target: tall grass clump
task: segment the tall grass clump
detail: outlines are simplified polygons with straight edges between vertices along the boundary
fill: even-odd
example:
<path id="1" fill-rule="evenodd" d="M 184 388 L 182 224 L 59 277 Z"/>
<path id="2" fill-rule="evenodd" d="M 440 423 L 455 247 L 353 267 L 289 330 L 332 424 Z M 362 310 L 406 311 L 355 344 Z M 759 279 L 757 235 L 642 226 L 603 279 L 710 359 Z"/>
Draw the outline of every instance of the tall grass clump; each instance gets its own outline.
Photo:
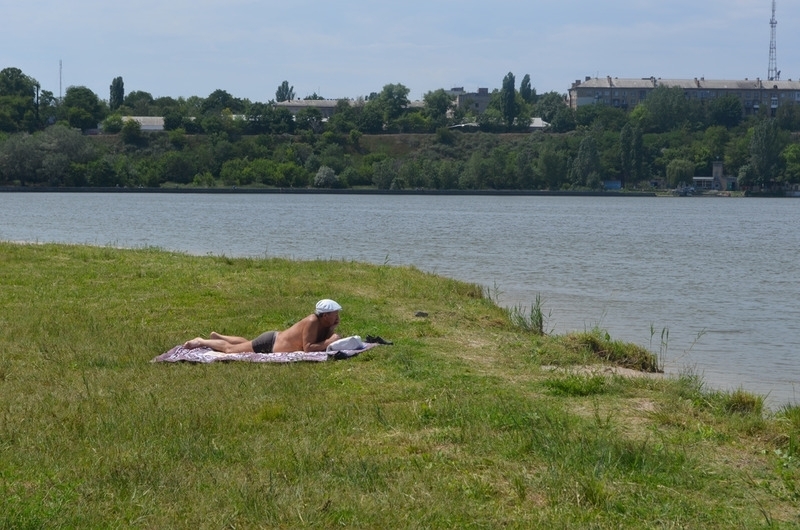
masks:
<path id="1" fill-rule="evenodd" d="M 777 417 L 786 427 L 786 432 L 782 436 L 785 448 L 788 454 L 796 457 L 800 456 L 800 406 L 796 405 L 784 405 L 778 412 Z"/>
<path id="2" fill-rule="evenodd" d="M 748 414 L 761 415 L 764 408 L 764 397 L 744 390 L 740 388 L 730 393 L 725 393 L 721 399 L 721 406 L 726 412 L 740 414 Z"/>
<path id="3" fill-rule="evenodd" d="M 543 308 L 543 300 L 538 292 L 535 299 L 529 310 L 519 304 L 507 309 L 509 318 L 513 326 L 521 330 L 541 336 L 545 335 L 549 332 L 546 329 L 546 323 L 552 314 L 549 311 L 546 315 Z"/>
<path id="4" fill-rule="evenodd" d="M 578 396 L 586 396 L 604 393 L 608 386 L 608 381 L 605 376 L 597 374 L 583 374 L 569 373 L 562 376 L 547 379 L 544 384 L 555 395 Z"/>
<path id="5" fill-rule="evenodd" d="M 659 347 L 658 349 L 657 358 L 662 360 L 666 359 L 669 345 L 669 329 L 665 327 L 661 329 L 660 336 Z M 650 351 L 653 351 L 652 345 L 653 339 L 656 333 L 655 327 L 651 324 L 650 329 Z"/>
<path id="6" fill-rule="evenodd" d="M 636 344 L 613 340 L 607 332 L 596 327 L 588 331 L 569 333 L 561 337 L 557 337 L 550 352 L 539 352 L 542 363 L 559 365 L 609 363 L 622 367 L 649 373 L 662 373 L 663 371 L 657 356 L 646 349 Z"/>

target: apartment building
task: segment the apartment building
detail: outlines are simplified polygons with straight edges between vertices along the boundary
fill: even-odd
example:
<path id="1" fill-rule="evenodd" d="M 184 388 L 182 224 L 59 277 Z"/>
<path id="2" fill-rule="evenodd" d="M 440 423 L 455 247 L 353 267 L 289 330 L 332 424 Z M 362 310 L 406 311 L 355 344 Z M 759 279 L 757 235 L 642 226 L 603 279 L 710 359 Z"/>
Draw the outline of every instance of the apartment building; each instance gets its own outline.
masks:
<path id="1" fill-rule="evenodd" d="M 568 91 L 568 101 L 571 108 L 575 109 L 583 105 L 602 104 L 625 109 L 631 109 L 644 100 L 650 92 L 659 86 L 683 88 L 686 97 L 706 101 L 729 95 L 739 98 L 742 102 L 745 115 L 758 114 L 764 107 L 773 115 L 778 107 L 789 102 L 800 104 L 800 81 L 786 80 L 765 81 L 759 78 L 739 80 L 707 80 L 703 77 L 691 79 L 633 78 L 591 77 L 587 76 L 583 81 L 576 80 Z"/>
<path id="2" fill-rule="evenodd" d="M 456 106 L 461 109 L 471 110 L 475 114 L 482 114 L 488 107 L 491 101 L 492 95 L 487 88 L 478 88 L 478 92 L 466 92 L 463 87 L 456 87 L 445 91 L 449 96 L 455 96 Z"/>

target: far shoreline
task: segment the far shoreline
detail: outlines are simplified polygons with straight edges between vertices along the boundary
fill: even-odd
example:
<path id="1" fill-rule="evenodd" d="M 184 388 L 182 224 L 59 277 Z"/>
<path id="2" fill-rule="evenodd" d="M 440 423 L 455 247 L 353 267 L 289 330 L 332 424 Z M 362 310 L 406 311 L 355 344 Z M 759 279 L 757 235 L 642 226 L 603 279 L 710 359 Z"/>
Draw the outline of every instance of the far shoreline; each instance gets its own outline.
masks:
<path id="1" fill-rule="evenodd" d="M 580 191 L 515 190 L 428 190 L 424 189 L 402 190 L 356 189 L 283 188 L 241 188 L 237 187 L 217 188 L 190 188 L 186 187 L 162 188 L 98 187 L 39 187 L 17 186 L 0 186 L 0 193 L 159 193 L 230 194 L 317 194 L 340 195 L 390 195 L 479 196 L 583 196 L 606 197 L 658 197 L 655 192 Z"/>

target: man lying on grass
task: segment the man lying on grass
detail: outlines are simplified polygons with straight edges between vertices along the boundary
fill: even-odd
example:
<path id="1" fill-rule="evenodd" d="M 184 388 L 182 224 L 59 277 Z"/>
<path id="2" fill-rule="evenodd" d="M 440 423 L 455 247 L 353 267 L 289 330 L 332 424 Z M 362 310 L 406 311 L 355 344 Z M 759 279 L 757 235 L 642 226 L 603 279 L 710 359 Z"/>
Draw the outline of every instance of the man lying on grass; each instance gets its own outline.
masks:
<path id="1" fill-rule="evenodd" d="M 323 299 L 316 304 L 315 311 L 283 332 L 273 331 L 266 332 L 251 340 L 241 337 L 227 336 L 212 332 L 209 339 L 198 337 L 184 343 L 183 347 L 188 349 L 206 347 L 224 353 L 241 353 L 245 352 L 270 353 L 304 351 L 304 352 L 325 351 L 328 345 L 342 338 L 334 332 L 340 321 L 339 314 L 341 307 L 337 302 L 329 299 Z"/>

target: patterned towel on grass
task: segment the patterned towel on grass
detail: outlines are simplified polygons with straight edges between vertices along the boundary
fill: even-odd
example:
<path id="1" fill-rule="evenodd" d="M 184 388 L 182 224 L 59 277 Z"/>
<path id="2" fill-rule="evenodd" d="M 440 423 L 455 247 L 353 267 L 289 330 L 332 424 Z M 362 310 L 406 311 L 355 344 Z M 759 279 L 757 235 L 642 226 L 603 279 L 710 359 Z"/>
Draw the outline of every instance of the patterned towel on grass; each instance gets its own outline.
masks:
<path id="1" fill-rule="evenodd" d="M 364 349 L 354 350 L 345 350 L 333 352 L 305 352 L 301 351 L 293 352 L 269 353 L 265 354 L 252 352 L 229 354 L 221 353 L 205 347 L 187 349 L 180 345 L 174 347 L 168 351 L 154 358 L 151 362 L 179 362 L 202 363 L 241 361 L 247 362 L 266 363 L 313 362 L 318 362 L 347 359 L 355 356 L 378 345 L 377 343 L 366 343 Z"/>

